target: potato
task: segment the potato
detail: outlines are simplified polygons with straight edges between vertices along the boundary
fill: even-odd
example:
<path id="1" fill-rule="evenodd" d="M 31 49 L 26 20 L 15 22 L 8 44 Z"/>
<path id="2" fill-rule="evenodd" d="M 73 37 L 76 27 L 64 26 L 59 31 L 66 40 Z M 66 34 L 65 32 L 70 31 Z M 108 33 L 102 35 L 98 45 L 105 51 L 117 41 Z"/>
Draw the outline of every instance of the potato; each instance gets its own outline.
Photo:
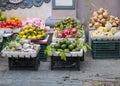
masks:
<path id="1" fill-rule="evenodd" d="M 106 22 L 104 18 L 102 20 L 101 18 L 101 23 L 104 24 Z"/>
<path id="2" fill-rule="evenodd" d="M 103 17 L 108 17 L 108 12 L 103 12 Z"/>
<path id="3" fill-rule="evenodd" d="M 94 25 L 96 29 L 97 28 L 100 26 L 98 22 L 97 21 Z"/>
<path id="4" fill-rule="evenodd" d="M 116 26 L 118 25 L 114 22 L 113 21 L 112 26 Z"/>
<path id="5" fill-rule="evenodd" d="M 100 19 L 98 17 L 97 22 L 100 22 Z"/>
<path id="6" fill-rule="evenodd" d="M 91 23 L 89 23 L 89 27 L 92 27 L 94 25 Z"/>
<path id="7" fill-rule="evenodd" d="M 99 9 L 103 14 L 104 10 L 103 8 L 102 8 Z"/>
<path id="8" fill-rule="evenodd" d="M 101 19 L 103 18 L 103 15 L 99 15 L 98 18 Z"/>
<path id="9" fill-rule="evenodd" d="M 98 16 L 98 14 L 99 13 L 95 12 L 93 13 L 93 17 L 96 16 Z"/>
<path id="10" fill-rule="evenodd" d="M 96 21 L 98 19 L 97 16 L 95 16 L 92 18 Z"/>
<path id="11" fill-rule="evenodd" d="M 96 21 L 92 18 L 90 19 L 91 23 L 94 23 Z"/>
<path id="12" fill-rule="evenodd" d="M 96 11 L 100 14 L 102 14 L 102 10 L 100 10 Z"/>

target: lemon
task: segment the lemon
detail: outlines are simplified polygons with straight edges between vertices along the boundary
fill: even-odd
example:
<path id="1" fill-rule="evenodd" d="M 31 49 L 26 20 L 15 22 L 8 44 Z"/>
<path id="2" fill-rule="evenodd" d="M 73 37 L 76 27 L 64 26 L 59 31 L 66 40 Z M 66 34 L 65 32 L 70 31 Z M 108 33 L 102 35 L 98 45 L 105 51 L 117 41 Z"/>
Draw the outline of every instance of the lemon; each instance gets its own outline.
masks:
<path id="1" fill-rule="evenodd" d="M 29 29 L 30 27 L 30 25 L 25 25 L 25 29 Z"/>
<path id="2" fill-rule="evenodd" d="M 10 19 L 15 19 L 15 17 L 14 16 L 10 16 Z"/>
<path id="3" fill-rule="evenodd" d="M 106 27 L 104 27 L 103 30 L 103 32 L 107 32 L 108 31 Z"/>
<path id="4" fill-rule="evenodd" d="M 32 36 L 33 39 L 36 39 L 36 36 Z"/>
<path id="5" fill-rule="evenodd" d="M 22 38 L 25 39 L 26 37 L 26 35 L 23 35 Z"/>
<path id="6" fill-rule="evenodd" d="M 113 26 L 110 30 L 111 33 L 115 33 L 116 32 L 116 28 L 114 27 Z"/>
<path id="7" fill-rule="evenodd" d="M 30 28 L 33 30 L 35 30 L 35 27 Z"/>
<path id="8" fill-rule="evenodd" d="M 24 32 L 22 31 L 18 34 L 23 35 L 24 35 Z"/>
<path id="9" fill-rule="evenodd" d="M 34 30 L 30 29 L 28 30 L 32 32 Z"/>
<path id="10" fill-rule="evenodd" d="M 37 37 L 38 39 L 42 37 L 41 35 L 37 35 Z"/>
<path id="11" fill-rule="evenodd" d="M 30 31 L 26 29 L 25 28 L 24 32 L 27 33 Z"/>
<path id="12" fill-rule="evenodd" d="M 109 32 L 108 35 L 109 36 L 113 36 L 113 33 Z"/>
<path id="13" fill-rule="evenodd" d="M 28 36 L 28 39 L 31 39 L 32 37 L 33 36 Z"/>
<path id="14" fill-rule="evenodd" d="M 42 36 L 46 36 L 46 33 L 42 33 Z"/>

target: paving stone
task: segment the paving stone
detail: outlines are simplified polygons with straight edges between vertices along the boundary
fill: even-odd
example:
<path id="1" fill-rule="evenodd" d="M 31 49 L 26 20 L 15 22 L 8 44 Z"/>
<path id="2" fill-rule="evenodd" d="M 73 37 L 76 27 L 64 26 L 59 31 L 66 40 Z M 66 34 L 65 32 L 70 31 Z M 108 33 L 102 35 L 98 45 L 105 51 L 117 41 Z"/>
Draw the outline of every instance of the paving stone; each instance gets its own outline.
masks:
<path id="1" fill-rule="evenodd" d="M 88 55 L 85 56 L 85 61 L 80 63 L 81 70 L 79 71 L 68 71 L 52 70 L 51 72 L 50 67 L 50 59 L 46 62 L 41 62 L 40 66 L 38 70 L 39 71 L 9 71 L 8 66 L 8 62 L 7 58 L 1 58 L 0 56 L 0 86 L 83 86 L 82 83 L 82 81 L 87 80 L 100 80 L 105 81 L 103 80 L 110 81 L 115 80 L 120 81 L 120 67 L 119 69 L 120 60 L 96 60 L 92 59 L 90 54 L 88 51 Z"/>

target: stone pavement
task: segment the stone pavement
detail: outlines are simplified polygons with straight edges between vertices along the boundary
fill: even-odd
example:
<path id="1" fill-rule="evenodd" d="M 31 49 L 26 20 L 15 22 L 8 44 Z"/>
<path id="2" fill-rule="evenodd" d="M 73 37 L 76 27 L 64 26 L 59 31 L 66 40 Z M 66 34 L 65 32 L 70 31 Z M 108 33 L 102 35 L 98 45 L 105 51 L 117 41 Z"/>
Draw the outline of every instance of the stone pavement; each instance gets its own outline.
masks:
<path id="1" fill-rule="evenodd" d="M 0 57 L 0 86 L 84 86 L 83 84 L 84 80 L 92 80 L 109 81 L 120 81 L 120 60 L 93 60 L 91 57 L 90 53 L 88 53 L 85 57 L 85 61 L 80 63 L 81 67 L 81 70 L 79 71 L 51 71 L 50 68 L 50 60 L 49 60 L 46 62 L 41 62 L 40 66 L 38 71 L 9 71 L 8 69 L 8 65 L 7 58 Z M 84 85 L 87 86 L 92 86 L 90 85 Z M 116 85 L 116 86 L 120 86 L 120 85 Z"/>

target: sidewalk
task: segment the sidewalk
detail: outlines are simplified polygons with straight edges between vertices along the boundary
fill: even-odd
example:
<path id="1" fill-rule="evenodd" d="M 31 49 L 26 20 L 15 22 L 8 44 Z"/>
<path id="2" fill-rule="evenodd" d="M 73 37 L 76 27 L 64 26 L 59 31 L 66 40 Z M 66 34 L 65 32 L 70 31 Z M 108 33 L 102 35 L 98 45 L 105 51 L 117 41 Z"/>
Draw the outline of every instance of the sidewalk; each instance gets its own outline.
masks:
<path id="1" fill-rule="evenodd" d="M 92 80 L 109 81 L 120 81 L 120 60 L 93 60 L 91 57 L 90 53 L 88 53 L 85 57 L 85 61 L 80 63 L 81 67 L 81 70 L 79 71 L 51 71 L 50 68 L 50 62 L 49 58 L 47 62 L 41 62 L 40 66 L 38 71 L 9 71 L 8 69 L 8 65 L 7 58 L 0 57 L 0 86 L 84 86 L 83 83 L 84 81 L 88 80 Z M 87 86 L 92 86 L 90 85 L 84 85 Z M 120 86 L 119 84 L 118 86 Z"/>

